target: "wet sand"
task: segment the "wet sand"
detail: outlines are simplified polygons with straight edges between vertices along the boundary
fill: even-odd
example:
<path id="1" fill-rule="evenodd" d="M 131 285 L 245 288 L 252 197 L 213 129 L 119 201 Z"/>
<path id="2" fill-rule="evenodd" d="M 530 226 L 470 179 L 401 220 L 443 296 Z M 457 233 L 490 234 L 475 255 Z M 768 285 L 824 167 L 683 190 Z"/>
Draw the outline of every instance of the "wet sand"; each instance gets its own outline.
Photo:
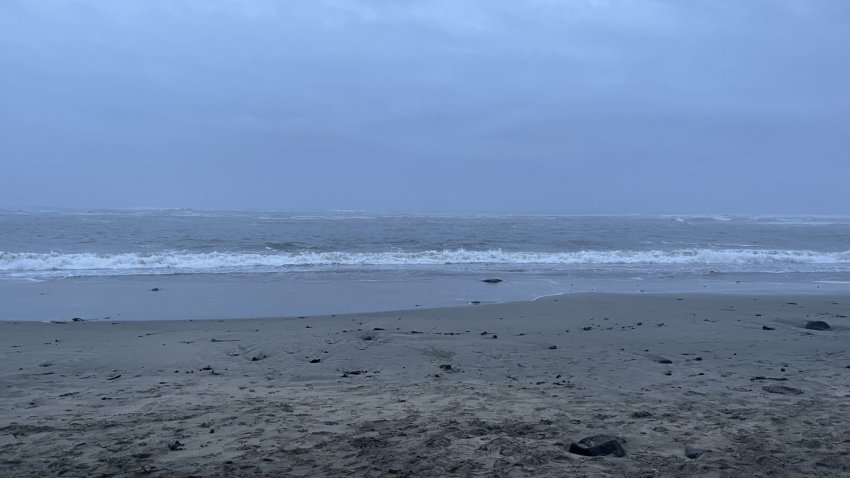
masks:
<path id="1" fill-rule="evenodd" d="M 850 295 L 574 294 L 526 302 L 363 314 L 297 318 L 181 321 L 0 322 L 0 477 L 78 476 L 635 476 L 850 476 L 850 350 Z M 601 433 L 619 441 L 626 456 L 584 456 L 569 452 L 570 444 Z M 831 330 L 806 329 L 810 321 L 825 321 Z"/>

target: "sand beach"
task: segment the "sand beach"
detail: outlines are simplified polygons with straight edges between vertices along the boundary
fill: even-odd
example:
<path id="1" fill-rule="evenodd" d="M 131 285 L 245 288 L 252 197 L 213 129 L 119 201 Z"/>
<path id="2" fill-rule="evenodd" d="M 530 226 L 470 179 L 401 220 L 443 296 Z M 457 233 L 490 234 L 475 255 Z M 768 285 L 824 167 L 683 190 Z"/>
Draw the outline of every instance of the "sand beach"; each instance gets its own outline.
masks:
<path id="1" fill-rule="evenodd" d="M 850 352 L 848 348 L 850 295 L 596 294 L 557 295 L 534 301 L 347 315 L 229 320 L 0 322 L 0 475 L 12 477 L 337 476 L 538 476 L 625 477 L 850 476 Z M 588 457 L 569 451 L 575 442 L 599 435 L 611 437 L 625 453 Z"/>

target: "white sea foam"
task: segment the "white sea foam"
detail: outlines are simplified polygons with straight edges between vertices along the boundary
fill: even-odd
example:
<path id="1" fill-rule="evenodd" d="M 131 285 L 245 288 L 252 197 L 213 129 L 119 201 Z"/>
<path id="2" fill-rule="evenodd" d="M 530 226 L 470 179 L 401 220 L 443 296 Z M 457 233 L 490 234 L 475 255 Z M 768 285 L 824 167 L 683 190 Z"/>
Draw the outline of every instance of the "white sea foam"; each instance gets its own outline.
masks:
<path id="1" fill-rule="evenodd" d="M 173 251 L 168 252 L 103 254 L 83 253 L 22 253 L 0 252 L 0 272 L 9 274 L 44 273 L 68 273 L 75 275 L 170 273 L 208 273 L 242 271 L 264 271 L 285 269 L 289 267 L 332 266 L 401 266 L 462 264 L 509 265 L 513 264 L 566 265 L 644 264 L 671 265 L 731 265 L 758 268 L 758 266 L 789 267 L 808 265 L 830 265 L 850 267 L 850 251 L 838 252 L 821 252 L 802 250 L 699 249 L 628 251 L 520 252 L 496 250 L 477 251 L 458 249 L 414 252 L 303 252 L 244 253 L 226 252 L 197 253 Z"/>

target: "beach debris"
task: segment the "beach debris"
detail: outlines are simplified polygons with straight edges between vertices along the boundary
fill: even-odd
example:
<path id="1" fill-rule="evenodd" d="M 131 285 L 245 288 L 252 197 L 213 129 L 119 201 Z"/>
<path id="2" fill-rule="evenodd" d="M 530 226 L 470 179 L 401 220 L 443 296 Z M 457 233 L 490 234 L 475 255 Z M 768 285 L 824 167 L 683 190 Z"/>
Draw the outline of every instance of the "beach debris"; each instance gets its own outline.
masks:
<path id="1" fill-rule="evenodd" d="M 691 447 L 685 447 L 685 456 L 690 459 L 697 459 L 709 450 Z"/>
<path id="2" fill-rule="evenodd" d="M 310 362 L 311 363 L 315 364 L 316 363 L 320 363 L 321 361 L 321 359 L 319 358 L 313 358 L 315 359 L 311 359 Z"/>
<path id="3" fill-rule="evenodd" d="M 452 365 L 450 364 L 442 364 L 438 366 L 440 369 L 447 370 L 447 371 L 452 370 Z"/>
<path id="4" fill-rule="evenodd" d="M 214 369 L 210 366 L 208 365 L 199 369 L 201 371 L 210 371 Z"/>
<path id="5" fill-rule="evenodd" d="M 375 327 L 371 330 L 376 331 L 382 331 L 386 329 L 379 327 Z"/>
<path id="6" fill-rule="evenodd" d="M 764 326 L 763 324 L 762 329 L 762 330 L 771 331 L 776 329 L 774 327 Z"/>
<path id="7" fill-rule="evenodd" d="M 645 411 L 636 411 L 631 414 L 632 419 L 633 418 L 639 418 L 639 419 L 652 417 L 652 413 Z"/>
<path id="8" fill-rule="evenodd" d="M 815 321 L 808 321 L 805 326 L 806 329 L 813 330 L 824 331 L 831 330 L 830 325 L 823 321 L 817 320 Z"/>
<path id="9" fill-rule="evenodd" d="M 556 350 L 557 348 L 557 346 L 556 345 L 552 345 L 547 348 L 550 350 Z"/>
<path id="10" fill-rule="evenodd" d="M 503 281 L 502 279 L 494 278 L 490 278 L 482 280 L 482 282 L 487 283 L 494 284 L 499 283 Z"/>
<path id="11" fill-rule="evenodd" d="M 784 381 L 788 380 L 787 378 L 783 377 L 773 377 L 759 376 L 755 376 L 750 379 L 751 381 L 766 380 L 780 381 Z M 784 369 L 781 370 L 784 371 Z"/>
<path id="12" fill-rule="evenodd" d="M 615 437 L 608 435 L 601 434 L 583 438 L 577 442 L 571 443 L 568 451 L 571 453 L 586 456 L 594 456 L 613 455 L 617 457 L 621 457 L 625 456 L 625 451 Z"/>
<path id="13" fill-rule="evenodd" d="M 71 321 L 76 322 L 81 322 L 85 320 L 79 317 L 75 317 L 71 319 L 73 320 Z"/>
<path id="14" fill-rule="evenodd" d="M 475 300 L 473 301 L 471 301 L 470 304 L 477 305 L 481 303 L 481 301 Z"/>
<path id="15" fill-rule="evenodd" d="M 770 393 L 789 395 L 799 395 L 805 393 L 800 389 L 783 385 L 769 385 L 761 388 L 766 391 Z"/>
<path id="16" fill-rule="evenodd" d="M 254 362 L 262 360 L 268 357 L 263 352 L 252 357 L 250 360 Z"/>
<path id="17" fill-rule="evenodd" d="M 169 450 L 175 451 L 184 449 L 184 444 L 183 444 L 178 440 L 173 441 L 175 442 L 169 443 L 168 442 L 168 446 Z"/>
<path id="18" fill-rule="evenodd" d="M 346 378 L 352 375 L 359 375 L 364 374 L 369 372 L 366 370 L 352 370 L 350 371 L 343 371 L 342 378 Z"/>
<path id="19" fill-rule="evenodd" d="M 219 339 L 213 338 L 209 341 L 213 343 L 222 342 L 234 342 L 241 341 L 241 339 Z"/>
<path id="20" fill-rule="evenodd" d="M 109 377 L 105 380 L 115 380 L 121 377 L 122 375 L 120 374 L 118 374 L 111 377 Z"/>
<path id="21" fill-rule="evenodd" d="M 662 364 L 671 364 L 674 362 L 673 361 L 665 357 L 658 355 L 648 355 L 648 359 L 649 358 L 657 363 Z"/>

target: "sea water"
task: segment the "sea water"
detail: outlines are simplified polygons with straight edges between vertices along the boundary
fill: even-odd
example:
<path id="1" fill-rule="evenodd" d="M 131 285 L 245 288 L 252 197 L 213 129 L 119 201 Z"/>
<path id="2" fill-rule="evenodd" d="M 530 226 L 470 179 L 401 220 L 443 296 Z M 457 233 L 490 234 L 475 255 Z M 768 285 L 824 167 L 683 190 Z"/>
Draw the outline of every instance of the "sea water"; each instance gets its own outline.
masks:
<path id="1" fill-rule="evenodd" d="M 556 293 L 598 291 L 631 292 L 719 291 L 724 292 L 821 292 L 850 290 L 850 217 L 716 216 L 549 216 L 394 214 L 363 211 L 289 212 L 177 210 L 84 210 L 0 211 L 0 297 L 7 305 L 0 313 L 0 319 L 53 319 L 73 313 L 70 304 L 103 301 L 119 304 L 128 291 L 174 288 L 194 293 L 177 297 L 124 301 L 122 318 L 171 318 L 231 316 L 287 315 L 466 304 L 478 301 L 523 300 Z M 222 295 L 237 290 L 242 292 L 230 309 L 215 305 Z M 131 311 L 133 303 L 147 304 L 139 314 Z M 482 284 L 485 278 L 502 278 L 499 284 Z M 150 306 L 152 301 L 163 302 L 162 311 Z M 193 310 L 189 301 L 200 301 Z"/>

